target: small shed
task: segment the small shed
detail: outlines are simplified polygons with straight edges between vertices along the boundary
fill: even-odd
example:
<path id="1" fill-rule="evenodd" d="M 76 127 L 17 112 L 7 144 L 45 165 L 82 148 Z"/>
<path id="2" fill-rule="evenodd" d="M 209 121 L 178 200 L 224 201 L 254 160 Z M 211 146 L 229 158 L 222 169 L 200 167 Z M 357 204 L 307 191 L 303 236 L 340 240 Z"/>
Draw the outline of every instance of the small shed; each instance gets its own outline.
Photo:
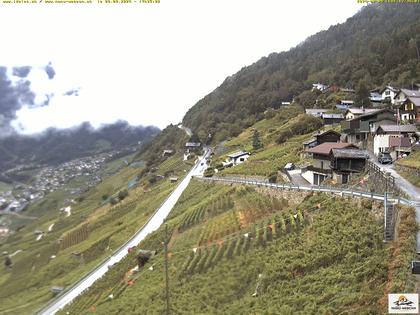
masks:
<path id="1" fill-rule="evenodd" d="M 173 183 L 177 182 L 178 180 L 178 178 L 176 177 L 170 177 L 170 182 Z"/>
<path id="2" fill-rule="evenodd" d="M 230 154 L 228 156 L 228 161 L 229 163 L 233 163 L 233 165 L 237 165 L 242 163 L 246 161 L 249 158 L 250 154 L 249 152 L 240 151 L 232 154 Z"/>

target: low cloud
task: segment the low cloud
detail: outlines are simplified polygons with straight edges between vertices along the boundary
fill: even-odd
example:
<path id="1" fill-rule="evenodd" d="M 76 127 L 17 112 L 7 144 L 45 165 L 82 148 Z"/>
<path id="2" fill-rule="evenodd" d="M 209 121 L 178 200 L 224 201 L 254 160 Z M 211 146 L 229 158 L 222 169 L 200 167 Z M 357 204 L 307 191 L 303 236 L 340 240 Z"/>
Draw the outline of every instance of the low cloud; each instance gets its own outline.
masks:
<path id="1" fill-rule="evenodd" d="M 10 123 L 16 118 L 16 112 L 24 106 L 33 107 L 34 105 L 35 94 L 30 90 L 30 81 L 23 79 L 17 81 L 13 83 L 9 78 L 7 74 L 7 67 L 0 67 L 0 137 L 8 136 L 15 131 Z M 25 71 L 17 70 L 20 75 L 25 74 Z"/>
<path id="2" fill-rule="evenodd" d="M 31 66 L 24 66 L 20 67 L 14 67 L 13 70 L 13 76 L 15 76 L 21 78 L 26 78 L 29 74 L 32 68 Z"/>
<path id="3" fill-rule="evenodd" d="M 79 90 L 81 89 L 77 88 L 76 89 L 72 89 L 62 94 L 65 96 L 78 96 L 79 94 Z"/>
<path id="4" fill-rule="evenodd" d="M 53 79 L 56 73 L 54 69 L 51 64 L 50 62 L 45 68 L 44 67 L 46 74 L 47 72 L 48 77 L 50 80 Z"/>

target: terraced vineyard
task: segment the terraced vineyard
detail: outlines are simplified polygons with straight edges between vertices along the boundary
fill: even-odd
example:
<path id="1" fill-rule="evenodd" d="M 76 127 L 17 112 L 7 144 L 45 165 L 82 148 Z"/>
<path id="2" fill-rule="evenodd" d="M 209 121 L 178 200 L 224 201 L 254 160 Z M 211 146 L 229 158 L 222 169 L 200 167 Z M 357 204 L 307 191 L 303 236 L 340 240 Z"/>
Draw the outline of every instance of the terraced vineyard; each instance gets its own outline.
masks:
<path id="1" fill-rule="evenodd" d="M 400 230 L 404 231 L 404 241 L 397 244 L 386 244 L 382 242 L 383 231 L 380 204 L 372 203 L 357 203 L 352 200 L 320 194 L 308 194 L 300 199 L 290 198 L 294 192 L 287 192 L 275 197 L 248 187 L 222 185 L 193 181 L 180 199 L 167 222 L 171 237 L 169 245 L 169 265 L 172 309 L 174 313 L 189 314 L 217 314 L 221 312 L 228 314 L 269 314 L 356 313 L 382 314 L 386 308 L 382 301 L 386 288 L 406 291 L 412 289 L 412 283 L 407 273 L 399 272 L 415 255 L 415 227 L 409 224 L 415 215 L 413 209 L 402 207 L 401 212 Z M 86 314 L 93 310 L 100 314 L 161 314 L 165 310 L 164 295 L 164 271 L 163 254 L 164 229 L 160 228 L 145 239 L 138 247 L 142 249 L 158 250 L 158 254 L 135 273 L 131 271 L 136 265 L 135 254 L 131 254 L 60 313 Z"/>
<path id="2" fill-rule="evenodd" d="M 67 204 L 65 191 L 58 191 L 50 194 L 40 202 L 36 203 L 27 210 L 31 215 L 43 212 L 43 216 L 36 220 L 32 220 L 27 226 L 9 238 L 7 243 L 1 244 L 2 250 L 11 253 L 21 250 L 16 256 L 12 257 L 12 270 L 3 268 L 0 272 L 0 313 L 7 310 L 6 314 L 31 314 L 54 296 L 50 290 L 53 285 L 67 287 L 75 282 L 134 234 L 146 221 L 175 187 L 168 178 L 152 183 L 148 181 L 149 175 L 145 175 L 136 186 L 128 190 L 128 196 L 114 205 L 104 202 L 104 195 L 111 196 L 127 188 L 127 183 L 143 170 L 126 166 L 118 172 L 84 194 L 77 203 L 72 203 L 71 215 L 67 216 L 60 215 L 59 209 Z M 181 179 L 190 165 L 186 163 L 177 155 L 165 160 L 164 169 Z M 43 237 L 37 241 L 34 233 L 38 230 L 43 231 Z"/>

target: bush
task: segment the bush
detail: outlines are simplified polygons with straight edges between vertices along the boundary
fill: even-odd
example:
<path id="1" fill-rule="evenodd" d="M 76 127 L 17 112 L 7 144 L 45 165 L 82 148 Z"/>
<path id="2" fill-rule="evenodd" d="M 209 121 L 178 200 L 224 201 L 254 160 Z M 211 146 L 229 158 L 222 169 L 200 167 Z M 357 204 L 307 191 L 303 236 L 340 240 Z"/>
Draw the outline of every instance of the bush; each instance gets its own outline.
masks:
<path id="1" fill-rule="evenodd" d="M 214 174 L 214 170 L 213 168 L 209 168 L 204 172 L 204 176 L 207 177 L 212 177 Z"/>
<path id="2" fill-rule="evenodd" d="M 276 183 L 277 181 L 277 173 L 271 173 L 268 178 L 269 183 Z"/>
<path id="3" fill-rule="evenodd" d="M 118 193 L 118 199 L 120 200 L 124 200 L 128 195 L 128 190 L 126 189 L 122 190 Z"/>

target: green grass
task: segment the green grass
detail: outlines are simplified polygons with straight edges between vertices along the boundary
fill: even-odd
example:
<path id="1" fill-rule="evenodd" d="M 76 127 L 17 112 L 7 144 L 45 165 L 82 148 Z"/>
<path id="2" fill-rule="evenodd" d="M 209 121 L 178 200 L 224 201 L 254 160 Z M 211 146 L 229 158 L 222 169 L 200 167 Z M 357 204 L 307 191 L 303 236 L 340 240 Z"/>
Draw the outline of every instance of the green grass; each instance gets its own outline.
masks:
<path id="1" fill-rule="evenodd" d="M 408 156 L 399 160 L 398 160 L 397 164 L 399 164 L 403 166 L 420 169 L 420 151 L 415 151 Z"/>
<path id="2" fill-rule="evenodd" d="M 310 195 L 300 204 L 263 195 L 250 187 L 219 185 L 193 181 L 183 194 L 167 221 L 171 237 L 169 245 L 170 258 L 169 267 L 172 311 L 176 314 L 218 314 L 222 309 L 224 314 L 339 314 L 382 314 L 386 307 L 380 302 L 387 288 L 413 290 L 412 282 L 405 267 L 412 259 L 415 249 L 413 226 L 407 227 L 410 222 L 414 222 L 414 212 L 406 210 L 402 213 L 400 222 L 401 242 L 391 245 L 382 242 L 383 222 L 371 209 L 371 205 L 355 203 L 351 200 L 319 194 Z M 148 236 L 138 248 L 158 250 L 158 254 L 137 274 L 128 277 L 127 271 L 136 265 L 135 255 L 132 253 L 59 314 L 88 314 L 92 306 L 98 314 L 160 314 L 164 312 L 164 273 L 162 247 L 165 229 L 161 228 Z M 185 216 L 195 213 L 199 209 L 205 209 L 189 226 L 184 225 Z M 233 207 L 220 208 L 222 196 L 232 199 Z M 259 282 L 258 297 L 252 296 Z M 223 209 L 215 213 L 210 209 Z M 321 202 L 321 209 L 315 206 Z M 112 293 L 114 298 L 106 298 Z M 153 271 L 147 269 L 153 265 Z"/>
<path id="3" fill-rule="evenodd" d="M 9 191 L 12 187 L 12 186 L 6 183 L 0 181 L 0 192 L 4 192 Z"/>
<path id="4" fill-rule="evenodd" d="M 405 178 L 414 185 L 420 188 L 420 176 L 419 178 L 418 174 L 420 171 L 420 151 L 415 151 L 408 156 L 404 158 L 397 161 L 397 169 L 399 174 Z"/>

